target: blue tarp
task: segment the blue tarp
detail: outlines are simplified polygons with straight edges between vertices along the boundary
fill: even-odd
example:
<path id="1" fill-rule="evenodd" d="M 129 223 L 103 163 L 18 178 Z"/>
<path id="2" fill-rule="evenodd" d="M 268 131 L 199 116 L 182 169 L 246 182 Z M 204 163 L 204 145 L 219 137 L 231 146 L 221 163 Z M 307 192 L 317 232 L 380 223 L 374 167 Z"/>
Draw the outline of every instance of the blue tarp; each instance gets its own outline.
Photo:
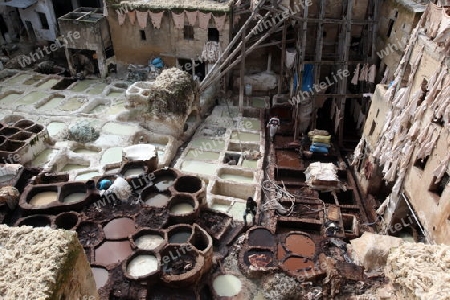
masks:
<path id="1" fill-rule="evenodd" d="M 305 64 L 304 66 L 304 70 L 302 80 L 302 91 L 308 91 L 311 89 L 312 89 L 314 82 L 314 66 L 311 64 Z"/>

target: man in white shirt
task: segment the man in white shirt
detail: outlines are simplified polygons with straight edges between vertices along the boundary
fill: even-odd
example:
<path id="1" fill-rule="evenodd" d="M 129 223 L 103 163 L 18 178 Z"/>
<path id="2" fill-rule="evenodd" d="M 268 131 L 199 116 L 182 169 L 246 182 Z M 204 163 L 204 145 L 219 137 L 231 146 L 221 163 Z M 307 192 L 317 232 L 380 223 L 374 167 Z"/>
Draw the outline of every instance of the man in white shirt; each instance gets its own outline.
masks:
<path id="1" fill-rule="evenodd" d="M 266 127 L 269 127 L 270 139 L 272 143 L 274 139 L 274 137 L 277 131 L 280 124 L 280 121 L 276 114 L 269 121 Z"/>

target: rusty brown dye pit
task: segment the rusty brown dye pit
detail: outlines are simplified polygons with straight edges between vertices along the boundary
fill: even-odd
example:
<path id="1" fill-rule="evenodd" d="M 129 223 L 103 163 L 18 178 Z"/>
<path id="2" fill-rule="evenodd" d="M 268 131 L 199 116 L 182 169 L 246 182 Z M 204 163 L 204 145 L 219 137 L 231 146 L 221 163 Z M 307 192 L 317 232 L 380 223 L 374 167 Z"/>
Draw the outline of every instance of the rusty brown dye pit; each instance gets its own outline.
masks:
<path id="1" fill-rule="evenodd" d="M 314 262 L 308 259 L 301 257 L 289 257 L 284 261 L 282 265 L 284 269 L 293 273 L 295 273 L 303 270 L 308 271 L 313 269 L 314 267 Z"/>
<path id="2" fill-rule="evenodd" d="M 277 264 L 274 253 L 270 250 L 266 249 L 250 249 L 245 252 L 244 257 L 244 263 L 248 266 L 250 266 L 256 269 L 276 267 L 278 265 Z"/>
<path id="3" fill-rule="evenodd" d="M 256 229 L 249 231 L 248 238 L 248 245 L 251 246 L 269 247 L 273 247 L 276 245 L 275 236 L 268 230 L 264 228 L 256 228 Z"/>
<path id="4" fill-rule="evenodd" d="M 65 212 L 56 216 L 55 220 L 55 224 L 56 228 L 61 229 L 67 230 L 71 230 L 77 227 L 79 220 L 78 216 L 76 213 L 72 212 Z"/>
<path id="5" fill-rule="evenodd" d="M 109 275 L 108 271 L 104 268 L 102 267 L 92 266 L 91 269 L 93 273 L 97 289 L 99 289 L 105 286 L 108 280 L 109 276 Z"/>
<path id="6" fill-rule="evenodd" d="M 303 165 L 300 160 L 299 158 L 299 154 L 297 152 L 291 151 L 281 150 L 277 150 L 276 153 L 277 165 L 282 168 L 299 169 L 303 169 Z"/>
<path id="7" fill-rule="evenodd" d="M 285 258 L 287 253 L 285 249 L 281 243 L 278 243 L 277 252 L 277 257 L 279 261 L 281 261 Z"/>
<path id="8" fill-rule="evenodd" d="M 50 227 L 52 222 L 49 216 L 43 215 L 34 215 L 32 216 L 26 217 L 19 220 L 17 224 L 19 226 L 23 226 L 42 227 L 46 227 L 46 226 Z"/>
<path id="9" fill-rule="evenodd" d="M 285 244 L 287 249 L 293 254 L 298 255 L 304 257 L 314 257 L 316 249 L 316 247 L 314 241 L 308 237 L 304 235 L 293 233 L 295 234 L 290 234 L 286 237 L 286 241 Z"/>
<path id="10" fill-rule="evenodd" d="M 106 266 L 113 264 L 121 263 L 124 260 L 132 253 L 132 249 L 129 241 L 128 240 L 124 241 L 106 241 L 98 247 L 95 251 L 95 263 Z"/>
<path id="11" fill-rule="evenodd" d="M 200 178 L 193 176 L 180 176 L 176 181 L 174 185 L 175 190 L 179 192 L 186 193 L 196 193 L 201 190 L 202 186 L 202 181 Z"/>
<path id="12" fill-rule="evenodd" d="M 104 234 L 102 230 L 100 225 L 94 222 L 90 221 L 81 221 L 77 229 L 78 239 L 79 239 L 81 244 L 85 247 L 95 246 L 99 244 L 104 238 Z"/>
<path id="13" fill-rule="evenodd" d="M 106 239 L 110 240 L 114 240 L 125 239 L 129 237 L 127 236 L 134 234 L 136 231 L 135 223 L 132 219 L 124 217 L 122 218 L 117 218 L 112 220 L 105 225 L 103 229 Z"/>

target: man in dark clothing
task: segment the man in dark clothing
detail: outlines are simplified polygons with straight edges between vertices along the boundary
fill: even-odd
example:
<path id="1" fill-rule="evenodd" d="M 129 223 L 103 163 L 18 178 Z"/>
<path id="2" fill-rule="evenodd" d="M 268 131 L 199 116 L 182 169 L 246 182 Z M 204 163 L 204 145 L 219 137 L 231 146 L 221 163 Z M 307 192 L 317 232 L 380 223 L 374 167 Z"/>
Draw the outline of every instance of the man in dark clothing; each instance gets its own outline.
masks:
<path id="1" fill-rule="evenodd" d="M 252 224 L 255 225 L 255 218 L 257 211 L 257 205 L 256 201 L 254 201 L 252 197 L 248 197 L 246 204 L 246 208 L 243 216 L 245 224 L 245 226 L 247 226 L 247 222 L 246 218 L 247 214 L 251 213 L 253 216 Z"/>

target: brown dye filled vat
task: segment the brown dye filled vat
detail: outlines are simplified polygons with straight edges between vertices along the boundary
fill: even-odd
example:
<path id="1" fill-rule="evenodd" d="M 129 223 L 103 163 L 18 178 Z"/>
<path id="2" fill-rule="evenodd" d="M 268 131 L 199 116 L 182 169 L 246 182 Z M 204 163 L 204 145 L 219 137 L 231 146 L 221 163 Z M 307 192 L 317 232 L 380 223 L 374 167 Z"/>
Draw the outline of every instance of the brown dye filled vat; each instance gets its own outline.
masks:
<path id="1" fill-rule="evenodd" d="M 129 240 L 125 241 L 107 241 L 105 242 L 95 250 L 95 263 L 106 266 L 112 264 L 120 263 L 129 256 L 132 252 L 131 246 Z"/>
<path id="2" fill-rule="evenodd" d="M 106 239 L 111 240 L 126 239 L 130 235 L 135 233 L 136 229 L 134 221 L 129 218 L 123 217 L 121 218 L 117 218 L 112 220 L 106 224 L 103 228 L 103 230 L 105 234 Z"/>
<path id="3" fill-rule="evenodd" d="M 315 244 L 310 238 L 304 235 L 294 233 L 294 234 L 287 235 L 285 244 L 287 249 L 293 254 L 298 255 L 304 257 L 314 257 L 316 249 Z"/>

